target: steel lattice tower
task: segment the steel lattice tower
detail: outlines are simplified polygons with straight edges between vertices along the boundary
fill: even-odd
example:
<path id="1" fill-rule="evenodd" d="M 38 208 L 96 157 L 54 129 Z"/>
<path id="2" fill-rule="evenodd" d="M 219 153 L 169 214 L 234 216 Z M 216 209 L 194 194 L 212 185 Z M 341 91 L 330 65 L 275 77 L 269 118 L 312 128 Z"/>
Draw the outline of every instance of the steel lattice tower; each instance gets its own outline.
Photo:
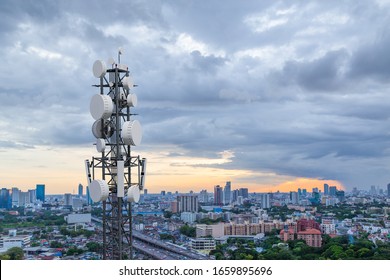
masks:
<path id="1" fill-rule="evenodd" d="M 96 121 L 92 127 L 92 132 L 97 139 L 96 147 L 100 155 L 92 158 L 92 162 L 86 161 L 86 169 L 91 197 L 94 202 L 102 202 L 103 210 L 102 216 L 103 240 L 103 259 L 116 260 L 131 259 L 133 255 L 132 244 L 132 203 L 138 202 L 145 178 L 146 159 L 131 155 L 131 146 L 139 145 L 142 138 L 141 126 L 137 120 L 132 120 L 131 108 L 137 106 L 137 97 L 130 91 L 134 86 L 127 66 L 120 63 L 120 50 L 118 56 L 118 64 L 112 58 L 109 62 L 111 68 L 107 69 L 103 61 L 97 60 L 93 66 L 94 76 L 100 79 L 100 83 L 93 86 L 99 89 L 99 93 L 92 97 L 90 106 L 91 114 Z"/>

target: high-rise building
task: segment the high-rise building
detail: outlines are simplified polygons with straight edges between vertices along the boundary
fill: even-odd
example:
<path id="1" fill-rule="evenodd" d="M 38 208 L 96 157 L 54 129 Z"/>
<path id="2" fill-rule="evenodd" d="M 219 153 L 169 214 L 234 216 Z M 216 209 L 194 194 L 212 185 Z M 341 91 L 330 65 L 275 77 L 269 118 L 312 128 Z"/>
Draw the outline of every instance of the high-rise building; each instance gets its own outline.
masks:
<path id="1" fill-rule="evenodd" d="M 11 209 L 12 205 L 12 198 L 11 198 L 9 190 L 5 188 L 2 188 L 0 192 L 0 209 Z"/>
<path id="2" fill-rule="evenodd" d="M 232 182 L 228 181 L 225 186 L 223 195 L 224 193 L 223 200 L 225 205 L 230 204 L 232 199 L 231 198 L 231 183 Z"/>
<path id="3" fill-rule="evenodd" d="M 83 196 L 83 185 L 80 183 L 78 186 L 78 196 L 81 196 L 79 197 Z"/>
<path id="4" fill-rule="evenodd" d="M 40 202 L 45 202 L 45 185 L 43 184 L 37 184 L 36 187 L 36 199 L 42 201 Z"/>
<path id="5" fill-rule="evenodd" d="M 30 199 L 29 194 L 30 193 L 26 192 L 19 191 L 18 207 L 19 206 L 25 206 L 25 205 L 30 203 Z"/>
<path id="6" fill-rule="evenodd" d="M 290 192 L 290 202 L 293 204 L 298 204 L 299 202 L 299 197 L 298 192 Z"/>
<path id="7" fill-rule="evenodd" d="M 249 197 L 249 195 L 248 188 L 241 188 L 239 189 L 239 193 L 238 195 L 243 197 L 244 199 Z"/>
<path id="8" fill-rule="evenodd" d="M 262 194 L 261 197 L 261 205 L 262 209 L 265 209 L 270 208 L 271 204 L 270 206 L 270 194 Z"/>
<path id="9" fill-rule="evenodd" d="M 312 188 L 312 193 L 318 193 L 319 191 L 320 190 L 316 187 L 314 188 Z"/>
<path id="10" fill-rule="evenodd" d="M 387 196 L 390 197 L 390 182 L 387 186 Z"/>
<path id="11" fill-rule="evenodd" d="M 162 192 L 161 190 L 161 195 L 164 196 L 166 195 L 166 191 L 164 189 Z"/>
<path id="12" fill-rule="evenodd" d="M 377 194 L 376 188 L 373 184 L 373 186 L 371 186 L 370 194 L 373 196 L 376 196 Z"/>
<path id="13" fill-rule="evenodd" d="M 324 184 L 324 195 L 328 195 L 329 193 L 329 185 L 328 184 Z"/>
<path id="14" fill-rule="evenodd" d="M 35 203 L 36 201 L 36 190 L 34 189 L 30 190 L 28 190 L 29 198 L 29 203 Z"/>
<path id="15" fill-rule="evenodd" d="M 341 190 L 338 190 L 336 193 L 336 197 L 338 198 L 340 202 L 343 202 L 345 199 L 345 192 Z"/>
<path id="16" fill-rule="evenodd" d="M 222 205 L 223 203 L 223 192 L 222 188 L 218 185 L 217 184 L 214 188 L 214 204 L 217 205 Z"/>
<path id="17" fill-rule="evenodd" d="M 177 213 L 178 211 L 178 202 L 176 201 L 171 201 L 170 206 L 170 211 L 173 213 Z"/>
<path id="18" fill-rule="evenodd" d="M 16 188 L 12 188 L 12 207 L 19 207 L 19 195 L 20 191 L 19 189 L 15 187 Z"/>
<path id="19" fill-rule="evenodd" d="M 297 231 L 303 231 L 309 228 L 320 229 L 320 224 L 314 220 L 309 220 L 304 218 L 297 221 Z"/>
<path id="20" fill-rule="evenodd" d="M 177 196 L 178 207 L 178 211 L 179 213 L 186 212 L 198 212 L 198 195 L 188 194 L 186 195 L 181 195 Z"/>
<path id="21" fill-rule="evenodd" d="M 237 190 L 233 190 L 232 193 L 232 202 L 236 202 L 238 198 L 239 194 L 239 191 Z"/>
<path id="22" fill-rule="evenodd" d="M 208 195 L 207 190 L 202 190 L 199 195 L 199 202 L 203 203 L 207 203 L 208 201 Z"/>
<path id="23" fill-rule="evenodd" d="M 302 190 L 302 194 L 305 198 L 307 195 L 307 189 L 306 188 Z"/>
<path id="24" fill-rule="evenodd" d="M 72 194 L 70 193 L 65 193 L 64 196 L 64 205 L 67 206 L 72 206 Z"/>
<path id="25" fill-rule="evenodd" d="M 336 186 L 330 186 L 329 189 L 329 195 L 332 196 L 336 196 L 337 188 Z"/>

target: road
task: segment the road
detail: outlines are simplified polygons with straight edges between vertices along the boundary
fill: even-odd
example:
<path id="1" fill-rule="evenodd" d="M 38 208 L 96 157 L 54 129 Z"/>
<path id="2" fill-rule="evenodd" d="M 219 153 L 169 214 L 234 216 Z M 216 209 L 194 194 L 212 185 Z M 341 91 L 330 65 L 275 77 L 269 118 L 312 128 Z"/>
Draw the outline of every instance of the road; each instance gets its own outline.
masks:
<path id="1" fill-rule="evenodd" d="M 145 255 L 154 259 L 161 260 L 206 260 L 210 259 L 207 255 L 201 254 L 176 245 L 171 243 L 167 243 L 156 239 L 146 235 L 138 231 L 133 230 L 133 248 Z M 94 217 L 92 217 L 92 220 L 100 224 L 102 223 L 102 220 Z"/>

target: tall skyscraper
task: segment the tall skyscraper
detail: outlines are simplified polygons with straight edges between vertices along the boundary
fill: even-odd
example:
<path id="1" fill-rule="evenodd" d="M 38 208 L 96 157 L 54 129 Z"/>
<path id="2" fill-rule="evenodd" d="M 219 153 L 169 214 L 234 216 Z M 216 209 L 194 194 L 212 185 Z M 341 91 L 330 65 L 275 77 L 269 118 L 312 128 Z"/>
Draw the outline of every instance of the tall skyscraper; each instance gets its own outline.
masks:
<path id="1" fill-rule="evenodd" d="M 207 190 L 202 190 L 201 192 L 200 190 L 199 198 L 199 202 L 203 203 L 207 203 L 208 201 L 208 195 Z"/>
<path id="2" fill-rule="evenodd" d="M 12 201 L 9 190 L 5 188 L 2 188 L 0 191 L 0 209 L 11 209 L 12 205 Z"/>
<path id="3" fill-rule="evenodd" d="M 324 184 L 324 195 L 328 195 L 329 193 L 329 185 L 328 184 Z"/>
<path id="4" fill-rule="evenodd" d="M 177 196 L 178 210 L 179 213 L 186 212 L 198 212 L 198 195 L 188 194 L 186 195 L 181 195 Z"/>
<path id="5" fill-rule="evenodd" d="M 389 197 L 390 199 L 390 182 L 387 186 L 387 197 Z"/>
<path id="6" fill-rule="evenodd" d="M 336 193 L 336 197 L 338 198 L 340 202 L 343 202 L 345 199 L 345 192 L 341 190 L 338 190 Z"/>
<path id="7" fill-rule="evenodd" d="M 36 201 L 36 190 L 34 189 L 30 190 L 28 190 L 29 198 L 29 203 L 35 203 Z"/>
<path id="8" fill-rule="evenodd" d="M 83 196 L 83 185 L 80 183 L 78 186 L 78 196 L 81 196 L 79 197 Z"/>
<path id="9" fill-rule="evenodd" d="M 239 191 L 237 190 L 233 190 L 232 193 L 232 202 L 236 202 L 238 198 L 239 194 Z"/>
<path id="10" fill-rule="evenodd" d="M 299 202 L 299 197 L 298 192 L 290 192 L 290 202 L 293 204 L 298 204 Z"/>
<path id="11" fill-rule="evenodd" d="M 40 200 L 41 202 L 45 202 L 45 185 L 43 184 L 37 184 L 36 187 L 36 196 L 37 200 Z"/>
<path id="12" fill-rule="evenodd" d="M 373 196 L 376 196 L 377 194 L 376 188 L 373 184 L 373 186 L 371 186 L 370 194 Z"/>
<path id="13" fill-rule="evenodd" d="M 330 186 L 329 189 L 329 195 L 335 197 L 336 196 L 337 188 L 336 186 Z"/>
<path id="14" fill-rule="evenodd" d="M 19 189 L 15 187 L 16 188 L 12 188 L 12 207 L 19 207 L 19 201 L 20 191 Z"/>
<path id="15" fill-rule="evenodd" d="M 239 191 L 239 196 L 242 196 L 244 198 L 248 198 L 249 196 L 248 188 L 240 188 Z"/>
<path id="16" fill-rule="evenodd" d="M 267 193 L 266 195 L 265 193 L 261 195 L 261 205 L 262 209 L 265 209 L 270 208 L 271 204 L 270 206 L 270 194 Z"/>
<path id="17" fill-rule="evenodd" d="M 214 188 L 214 204 L 217 205 L 222 205 L 223 203 L 223 192 L 222 188 L 218 185 L 217 184 Z"/>
<path id="18" fill-rule="evenodd" d="M 30 199 L 29 194 L 30 193 L 26 192 L 19 191 L 19 199 L 18 203 L 19 205 L 17 206 L 24 206 L 29 203 L 30 203 Z"/>
<path id="19" fill-rule="evenodd" d="M 72 206 L 72 194 L 70 193 L 65 193 L 64 196 L 64 205 L 67 206 Z"/>
<path id="20" fill-rule="evenodd" d="M 231 182 L 229 181 L 227 181 L 224 190 L 224 195 L 223 200 L 225 205 L 230 204 L 232 199 L 231 196 Z"/>

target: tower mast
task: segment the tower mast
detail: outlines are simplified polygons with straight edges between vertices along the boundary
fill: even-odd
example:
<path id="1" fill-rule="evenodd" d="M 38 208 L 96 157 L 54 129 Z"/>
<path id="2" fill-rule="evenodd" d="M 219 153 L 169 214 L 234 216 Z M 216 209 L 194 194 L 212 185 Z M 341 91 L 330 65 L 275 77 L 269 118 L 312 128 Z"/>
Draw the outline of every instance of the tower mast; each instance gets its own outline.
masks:
<path id="1" fill-rule="evenodd" d="M 102 60 L 96 60 L 93 66 L 93 75 L 99 79 L 99 84 L 93 86 L 99 89 L 99 93 L 92 97 L 90 105 L 90 112 L 95 121 L 92 127 L 92 132 L 96 139 L 96 149 L 100 156 L 93 156 L 91 163 L 86 160 L 86 169 L 91 199 L 96 203 L 102 203 L 103 213 L 102 221 L 103 235 L 103 259 L 113 260 L 132 259 L 133 255 L 132 244 L 132 203 L 138 203 L 140 196 L 140 192 L 144 186 L 145 179 L 146 159 L 131 153 L 131 147 L 140 145 L 142 138 L 142 129 L 138 120 L 132 120 L 131 108 L 137 107 L 137 96 L 131 91 L 134 85 L 127 66 L 110 59 L 108 68 Z M 122 53 L 122 49 L 118 51 L 118 59 Z"/>

